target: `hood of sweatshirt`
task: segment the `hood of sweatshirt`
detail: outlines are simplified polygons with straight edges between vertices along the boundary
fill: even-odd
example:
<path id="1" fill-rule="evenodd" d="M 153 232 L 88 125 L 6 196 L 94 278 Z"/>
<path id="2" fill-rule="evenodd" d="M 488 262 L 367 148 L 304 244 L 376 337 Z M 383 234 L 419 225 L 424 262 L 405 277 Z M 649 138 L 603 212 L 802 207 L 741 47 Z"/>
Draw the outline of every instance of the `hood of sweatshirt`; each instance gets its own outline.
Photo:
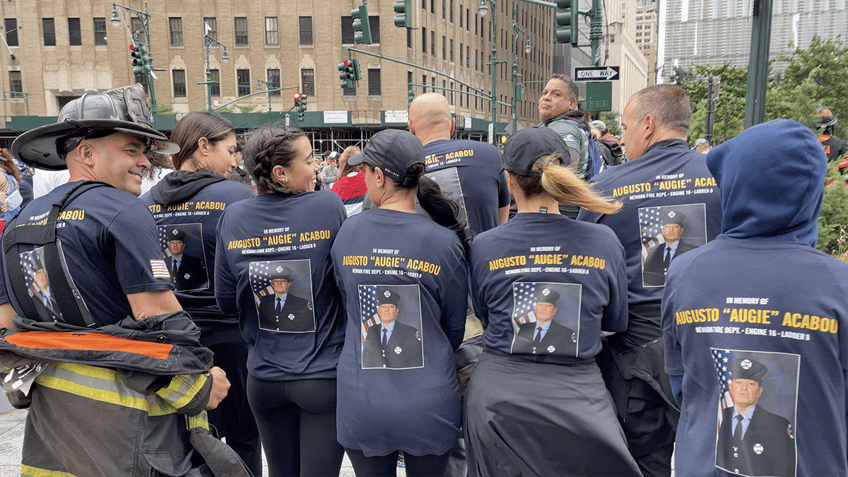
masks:
<path id="1" fill-rule="evenodd" d="M 763 123 L 745 130 L 734 138 L 712 149 L 707 156 L 707 164 L 719 187 L 723 208 L 722 233 L 728 237 L 769 241 L 796 242 L 814 246 L 818 236 L 817 219 L 821 209 L 827 163 L 827 158 L 815 135 L 809 128 L 793 120 L 779 119 Z"/>
<path id="2" fill-rule="evenodd" d="M 199 191 L 209 185 L 218 182 L 226 180 L 223 176 L 207 171 L 194 171 L 178 170 L 167 175 L 150 189 L 151 197 L 156 203 L 164 205 L 169 205 L 183 202 L 194 196 Z"/>

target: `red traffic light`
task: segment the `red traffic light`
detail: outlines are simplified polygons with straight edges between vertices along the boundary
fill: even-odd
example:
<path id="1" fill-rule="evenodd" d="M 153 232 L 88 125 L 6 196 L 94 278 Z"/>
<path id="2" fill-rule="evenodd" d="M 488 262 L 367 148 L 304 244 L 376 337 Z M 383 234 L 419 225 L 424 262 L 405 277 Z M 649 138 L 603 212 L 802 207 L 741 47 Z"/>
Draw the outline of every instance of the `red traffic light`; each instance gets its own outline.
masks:
<path id="1" fill-rule="evenodd" d="M 137 51 L 138 48 L 133 44 L 130 44 L 129 46 L 129 50 L 135 52 L 133 51 Z"/>
<path id="2" fill-rule="evenodd" d="M 347 60 L 344 60 L 343 64 L 345 67 L 349 67 L 353 64 L 352 63 L 349 59 L 345 59 Z"/>
<path id="3" fill-rule="evenodd" d="M 301 93 L 297 92 L 296 91 L 293 95 L 293 99 L 296 101 L 299 101 L 301 98 Z"/>

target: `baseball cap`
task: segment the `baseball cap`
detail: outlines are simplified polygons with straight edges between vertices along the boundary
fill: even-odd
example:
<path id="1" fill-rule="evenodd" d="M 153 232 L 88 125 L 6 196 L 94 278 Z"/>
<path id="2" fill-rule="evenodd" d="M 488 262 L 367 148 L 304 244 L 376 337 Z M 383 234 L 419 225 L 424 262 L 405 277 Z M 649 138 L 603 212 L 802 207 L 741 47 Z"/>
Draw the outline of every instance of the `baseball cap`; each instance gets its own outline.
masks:
<path id="1" fill-rule="evenodd" d="M 541 126 L 535 126 L 518 131 L 510 136 L 504 147 L 503 158 L 506 170 L 512 173 L 524 176 L 539 177 L 542 173 L 531 170 L 533 165 L 540 157 L 547 155 L 555 155 L 559 157 L 563 166 L 568 166 L 571 162 L 568 146 L 556 132 L 549 128 Z"/>
<path id="2" fill-rule="evenodd" d="M 348 164 L 355 165 L 366 163 L 374 167 L 378 167 L 394 182 L 404 187 L 409 187 L 415 184 L 417 177 L 407 177 L 406 172 L 408 168 L 417 163 L 423 164 L 425 155 L 423 145 L 419 139 L 407 131 L 395 129 L 388 129 L 376 133 L 364 147 L 362 152 L 353 156 L 348 160 Z"/>

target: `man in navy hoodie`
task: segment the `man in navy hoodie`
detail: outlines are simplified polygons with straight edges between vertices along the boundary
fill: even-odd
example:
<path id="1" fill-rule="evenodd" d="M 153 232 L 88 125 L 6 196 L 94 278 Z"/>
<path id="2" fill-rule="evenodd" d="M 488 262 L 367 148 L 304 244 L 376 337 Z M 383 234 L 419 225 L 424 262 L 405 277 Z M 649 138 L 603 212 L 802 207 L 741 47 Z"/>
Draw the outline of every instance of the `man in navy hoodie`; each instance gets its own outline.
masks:
<path id="1" fill-rule="evenodd" d="M 665 366 L 681 408 L 675 463 L 676 474 L 697 477 L 725 475 L 723 471 L 750 476 L 768 475 L 795 476 L 848 475 L 848 334 L 848 264 L 815 249 L 828 159 L 812 130 L 792 120 L 775 120 L 749 128 L 709 152 L 706 159 L 720 190 L 723 207 L 722 233 L 712 242 L 688 252 L 671 264 L 663 298 L 662 324 L 665 343 Z M 731 395 L 736 402 L 728 402 L 725 392 L 729 380 L 762 380 L 755 387 L 758 409 L 764 408 L 779 416 L 763 432 L 756 411 L 747 423 L 739 422 L 742 438 L 735 442 L 717 435 L 719 421 L 730 416 L 730 409 L 755 400 L 751 397 Z M 758 362 L 769 369 L 764 377 L 754 375 Z M 772 443 L 777 434 L 792 441 L 786 446 Z M 731 364 L 741 358 L 741 372 Z"/>

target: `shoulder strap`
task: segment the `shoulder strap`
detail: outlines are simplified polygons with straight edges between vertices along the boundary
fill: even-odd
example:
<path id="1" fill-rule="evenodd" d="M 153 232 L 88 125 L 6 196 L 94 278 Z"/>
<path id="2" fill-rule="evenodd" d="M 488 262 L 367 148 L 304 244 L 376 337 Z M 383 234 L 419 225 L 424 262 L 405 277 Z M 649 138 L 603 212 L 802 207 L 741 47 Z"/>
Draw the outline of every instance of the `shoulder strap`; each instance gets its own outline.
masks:
<path id="1" fill-rule="evenodd" d="M 14 218 L 7 226 L 2 238 L 7 271 L 13 291 L 17 299 L 18 304 L 26 317 L 36 319 L 39 315 L 28 292 L 20 261 L 18 245 L 31 245 L 35 247 L 44 246 L 44 265 L 51 284 L 51 288 L 63 320 L 70 324 L 86 327 L 94 323 L 86 319 L 80 309 L 63 268 L 56 238 L 56 227 L 60 213 L 67 204 L 88 190 L 109 185 L 103 182 L 83 181 L 75 185 L 53 202 L 45 223 L 17 227 L 18 217 Z"/>

